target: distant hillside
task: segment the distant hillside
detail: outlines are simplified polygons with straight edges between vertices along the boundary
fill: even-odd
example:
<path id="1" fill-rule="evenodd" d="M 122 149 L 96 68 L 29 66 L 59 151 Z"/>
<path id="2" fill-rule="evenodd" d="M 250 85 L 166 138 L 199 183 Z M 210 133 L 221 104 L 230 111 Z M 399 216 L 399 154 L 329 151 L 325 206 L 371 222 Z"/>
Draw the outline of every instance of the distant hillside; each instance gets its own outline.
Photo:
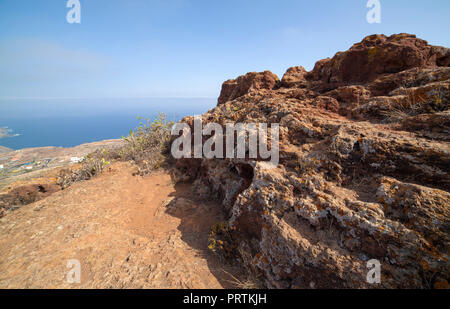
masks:
<path id="1" fill-rule="evenodd" d="M 0 153 L 5 153 L 13 151 L 12 149 L 6 147 L 0 146 Z"/>
<path id="2" fill-rule="evenodd" d="M 14 135 L 9 134 L 11 133 L 11 130 L 7 127 L 0 127 L 0 139 L 2 138 L 14 136 Z M 1 145 L 0 147 L 2 147 Z"/>
<path id="3" fill-rule="evenodd" d="M 4 128 L 0 128 L 0 138 L 2 138 L 6 136 L 6 129 Z"/>

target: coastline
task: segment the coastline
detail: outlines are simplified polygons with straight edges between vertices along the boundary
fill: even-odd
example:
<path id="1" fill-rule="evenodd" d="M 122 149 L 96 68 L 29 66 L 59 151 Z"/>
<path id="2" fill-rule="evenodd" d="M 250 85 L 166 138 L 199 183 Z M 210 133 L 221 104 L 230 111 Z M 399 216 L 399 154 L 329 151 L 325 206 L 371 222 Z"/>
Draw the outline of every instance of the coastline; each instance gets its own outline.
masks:
<path id="1" fill-rule="evenodd" d="M 0 146 L 0 153 L 5 153 L 14 151 L 15 150 L 2 146 Z"/>
<path id="2" fill-rule="evenodd" d="M 74 163 L 79 159 L 99 149 L 111 149 L 119 146 L 124 142 L 118 138 L 111 140 L 106 140 L 78 145 L 79 146 L 65 148 L 52 146 L 46 147 L 26 148 L 15 150 L 0 146 L 0 166 L 3 166 L 0 170 L 0 191 L 6 186 L 17 181 L 27 180 L 32 178 L 39 177 L 45 173 L 56 168 L 68 166 Z"/>
<path id="3" fill-rule="evenodd" d="M 0 139 L 3 138 L 5 138 L 19 136 L 19 134 L 9 134 L 13 131 L 10 128 L 6 127 L 0 127 Z"/>
<path id="4" fill-rule="evenodd" d="M 3 138 L 9 137 L 8 132 L 8 128 L 6 127 L 0 127 L 0 139 Z"/>

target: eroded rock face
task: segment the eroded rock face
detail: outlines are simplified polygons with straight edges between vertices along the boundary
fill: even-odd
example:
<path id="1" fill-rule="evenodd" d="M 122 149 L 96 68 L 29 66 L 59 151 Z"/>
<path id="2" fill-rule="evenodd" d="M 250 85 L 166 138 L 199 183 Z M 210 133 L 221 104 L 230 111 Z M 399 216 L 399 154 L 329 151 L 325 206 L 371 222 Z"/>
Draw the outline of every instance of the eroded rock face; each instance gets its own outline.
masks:
<path id="1" fill-rule="evenodd" d="M 283 77 L 281 81 L 281 86 L 289 88 L 291 87 L 300 88 L 307 87 L 307 83 L 306 76 L 307 72 L 306 69 L 301 66 L 295 66 L 297 67 L 293 67 L 289 68 Z"/>
<path id="2" fill-rule="evenodd" d="M 448 49 L 432 46 L 412 35 L 401 34 L 389 37 L 378 35 L 368 37 L 348 51 L 318 62 L 311 73 L 298 68 L 290 69 L 279 84 L 270 73 L 247 75 L 225 83 L 218 106 L 201 117 L 204 123 L 213 122 L 221 124 L 243 122 L 280 123 L 280 164 L 275 167 L 261 160 L 214 159 L 179 159 L 175 173 L 179 179 L 194 181 L 197 195 L 220 200 L 228 217 L 228 227 L 240 250 L 244 250 L 253 257 L 250 262 L 260 270 L 269 288 L 448 288 L 450 228 L 450 135 L 448 83 L 449 78 Z M 381 262 L 381 284 L 369 284 L 367 262 L 373 259 Z M 192 126 L 193 118 L 188 117 L 182 120 Z"/>
<path id="3" fill-rule="evenodd" d="M 242 96 L 250 91 L 254 91 L 264 89 L 271 90 L 276 86 L 279 81 L 279 79 L 276 75 L 269 71 L 266 71 L 258 73 L 254 72 L 248 73 L 246 75 L 238 77 L 236 80 L 229 80 L 225 82 L 222 86 L 221 94 L 218 100 L 219 105 Z"/>
<path id="4" fill-rule="evenodd" d="M 413 35 L 405 34 L 399 34 L 388 37 L 381 35 L 375 35 L 367 37 L 361 42 L 354 45 L 347 51 L 338 53 L 331 59 L 319 61 L 310 75 L 310 79 L 314 81 L 321 81 L 318 85 L 317 89 L 321 90 L 326 89 L 333 89 L 337 87 L 354 83 L 363 84 L 370 82 L 382 74 L 393 74 L 413 68 L 431 68 L 448 65 L 448 49 L 435 47 L 428 45 L 426 41 L 417 38 Z"/>

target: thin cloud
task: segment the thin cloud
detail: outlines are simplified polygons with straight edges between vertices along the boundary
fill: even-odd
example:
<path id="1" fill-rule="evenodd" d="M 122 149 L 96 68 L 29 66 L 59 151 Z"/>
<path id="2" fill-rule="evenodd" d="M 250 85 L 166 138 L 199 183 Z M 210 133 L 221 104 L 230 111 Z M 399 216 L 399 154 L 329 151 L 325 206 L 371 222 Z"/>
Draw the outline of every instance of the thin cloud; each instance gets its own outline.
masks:
<path id="1" fill-rule="evenodd" d="M 102 55 L 87 51 L 71 49 L 52 42 L 36 39 L 23 39 L 25 40 L 6 41 L 0 42 L 0 80 L 4 83 L 14 84 L 21 82 L 35 82 L 70 80 L 96 75 L 105 71 L 109 66 L 110 61 Z"/>

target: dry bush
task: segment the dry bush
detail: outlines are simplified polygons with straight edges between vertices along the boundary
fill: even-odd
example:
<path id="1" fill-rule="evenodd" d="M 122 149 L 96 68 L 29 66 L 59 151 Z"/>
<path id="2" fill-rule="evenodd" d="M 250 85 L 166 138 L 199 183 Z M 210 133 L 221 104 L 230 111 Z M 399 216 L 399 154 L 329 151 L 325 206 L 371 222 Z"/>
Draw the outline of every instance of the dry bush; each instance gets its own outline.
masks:
<path id="1" fill-rule="evenodd" d="M 261 274 L 249 252 L 252 251 L 243 244 L 240 247 L 237 242 L 233 239 L 231 231 L 227 222 L 223 222 L 220 222 L 212 226 L 208 239 L 209 243 L 208 248 L 223 262 L 227 262 L 232 264 L 238 262 L 240 268 L 244 270 L 243 278 L 238 278 L 232 274 L 222 269 L 222 271 L 229 275 L 232 280 L 228 281 L 239 289 L 257 289 L 264 288 L 261 277 Z"/>
<path id="2" fill-rule="evenodd" d="M 250 250 L 248 248 L 247 250 L 240 247 L 238 250 L 240 258 L 241 263 L 244 268 L 245 272 L 245 277 L 243 280 L 239 280 L 235 277 L 232 282 L 237 288 L 242 289 L 261 289 L 265 287 L 263 281 L 262 277 L 261 272 L 258 268 L 254 262 L 254 260 L 250 254 Z"/>
<path id="3" fill-rule="evenodd" d="M 441 83 L 434 94 L 427 99 L 420 97 L 416 98 L 414 93 L 408 92 L 405 87 L 399 87 L 407 97 L 405 101 L 400 103 L 389 110 L 382 113 L 385 118 L 385 121 L 390 123 L 397 122 L 401 121 L 409 117 L 416 116 L 422 114 L 431 114 L 449 109 L 449 101 L 444 92 L 442 88 L 442 84 Z"/>
<path id="4" fill-rule="evenodd" d="M 228 280 L 235 288 L 240 289 L 261 289 L 265 288 L 262 277 L 261 272 L 255 264 L 250 254 L 248 253 L 250 250 L 246 250 L 241 247 L 237 250 L 238 256 L 239 266 L 243 267 L 244 273 L 241 278 L 238 278 L 232 274 L 222 269 L 223 272 L 230 276 L 231 280 Z"/>
<path id="5" fill-rule="evenodd" d="M 232 280 L 228 280 L 228 282 L 232 284 L 235 288 L 240 289 L 245 289 L 243 290 L 250 289 L 260 289 L 264 288 L 263 284 L 261 282 L 260 277 L 256 277 L 250 274 L 246 278 L 242 279 L 238 279 L 237 277 L 230 273 L 222 269 L 223 272 L 230 276 Z"/>
<path id="6" fill-rule="evenodd" d="M 393 106 L 390 110 L 382 112 L 382 114 L 385 118 L 385 121 L 390 123 L 397 122 L 401 121 L 409 117 L 418 115 L 422 113 L 423 107 L 422 108 L 423 103 L 416 101 L 413 95 L 408 95 L 408 99 L 395 106 Z"/>
<path id="7" fill-rule="evenodd" d="M 110 161 L 108 161 L 104 158 L 97 157 L 97 151 L 96 153 L 91 154 L 85 158 L 79 167 L 64 169 L 60 171 L 57 179 L 57 184 L 61 186 L 62 189 L 66 189 L 74 183 L 77 182 L 90 179 L 103 171 L 104 167 L 110 164 Z"/>
<path id="8" fill-rule="evenodd" d="M 120 156 L 122 160 L 131 160 L 135 162 L 139 168 L 139 174 L 145 174 L 151 171 L 162 167 L 168 156 L 170 149 L 171 133 L 171 129 L 175 122 L 169 122 L 164 114 L 160 113 L 158 117 L 153 121 L 146 119 L 145 122 L 141 122 L 138 128 L 134 131 L 130 131 L 130 135 L 127 137 L 122 137 L 125 142 L 125 146 L 120 150 Z"/>
<path id="9" fill-rule="evenodd" d="M 170 150 L 171 130 L 174 123 L 167 121 L 165 115 L 161 113 L 153 122 L 146 118 L 145 123 L 142 121 L 136 130 L 131 130 L 129 137 L 122 137 L 125 143 L 120 147 L 107 150 L 98 150 L 90 154 L 83 159 L 80 166 L 73 168 L 62 170 L 59 175 L 57 183 L 64 189 L 76 182 L 90 179 L 96 175 L 102 172 L 105 167 L 115 161 L 134 161 L 138 167 L 140 175 L 146 174 L 161 167 L 164 163 Z"/>
<path id="10" fill-rule="evenodd" d="M 226 260 L 230 260 L 234 259 L 238 257 L 237 252 L 237 244 L 233 239 L 227 222 L 223 221 L 215 224 L 211 228 L 208 240 L 208 248 L 213 252 L 221 259 Z"/>

